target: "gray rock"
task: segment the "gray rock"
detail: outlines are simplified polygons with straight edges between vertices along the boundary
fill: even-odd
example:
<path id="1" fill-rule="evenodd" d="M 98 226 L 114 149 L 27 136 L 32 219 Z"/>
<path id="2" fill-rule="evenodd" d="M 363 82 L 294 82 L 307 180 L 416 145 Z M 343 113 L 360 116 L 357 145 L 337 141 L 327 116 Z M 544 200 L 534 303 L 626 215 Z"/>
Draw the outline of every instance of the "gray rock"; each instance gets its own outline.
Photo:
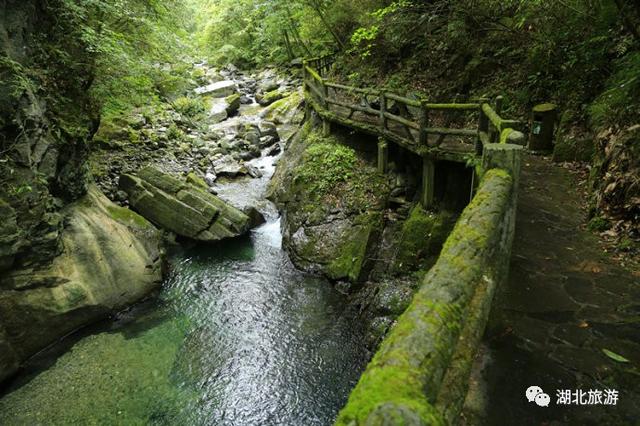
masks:
<path id="1" fill-rule="evenodd" d="M 282 151 L 280 144 L 277 144 L 273 146 L 266 152 L 267 157 L 268 156 L 275 156 L 281 153 Z"/>
<path id="2" fill-rule="evenodd" d="M 214 185 L 217 178 L 216 174 L 211 171 L 208 171 L 205 175 L 205 181 L 209 187 Z"/>
<path id="3" fill-rule="evenodd" d="M 228 105 L 225 99 L 214 99 L 214 100 L 208 114 L 210 120 L 214 123 L 218 123 L 227 119 L 228 115 L 227 109 Z"/>
<path id="4" fill-rule="evenodd" d="M 265 93 L 270 92 L 274 90 L 277 90 L 280 86 L 275 80 L 271 79 L 266 79 L 261 82 L 258 87 L 261 92 Z"/>
<path id="5" fill-rule="evenodd" d="M 246 174 L 246 169 L 231 157 L 227 156 L 213 163 L 214 169 L 217 176 L 222 177 L 230 177 L 232 178 L 242 174 Z"/>
<path id="6" fill-rule="evenodd" d="M 245 209 L 244 208 L 244 212 L 250 219 L 251 228 L 255 228 L 267 222 L 263 214 L 255 207 L 252 206 Z"/>
<path id="7" fill-rule="evenodd" d="M 259 125 L 259 129 L 262 136 L 272 136 L 278 139 L 279 141 L 279 136 L 276 124 L 272 122 L 266 121 L 262 121 Z"/>
<path id="8" fill-rule="evenodd" d="M 154 168 L 146 168 L 134 175 L 123 175 L 120 180 L 120 187 L 128 193 L 131 206 L 143 216 L 159 226 L 178 235 L 194 240 L 206 242 L 212 242 L 241 235 L 249 229 L 249 218 L 240 211 L 229 205 L 217 197 L 212 195 L 205 189 L 188 184 L 170 175 L 161 172 Z"/>
<path id="9" fill-rule="evenodd" d="M 278 138 L 268 135 L 269 136 L 264 136 L 260 138 L 259 143 L 260 148 L 265 148 L 273 145 L 278 142 Z"/>
<path id="10" fill-rule="evenodd" d="M 195 89 L 195 93 L 199 95 L 206 95 L 218 98 L 222 97 L 226 97 L 237 93 L 237 87 L 234 81 L 230 80 L 223 80 L 206 86 L 200 87 Z"/>
<path id="11" fill-rule="evenodd" d="M 263 173 L 256 167 L 248 163 L 245 163 L 244 166 L 247 172 L 247 174 L 253 178 L 259 178 L 263 176 Z"/>

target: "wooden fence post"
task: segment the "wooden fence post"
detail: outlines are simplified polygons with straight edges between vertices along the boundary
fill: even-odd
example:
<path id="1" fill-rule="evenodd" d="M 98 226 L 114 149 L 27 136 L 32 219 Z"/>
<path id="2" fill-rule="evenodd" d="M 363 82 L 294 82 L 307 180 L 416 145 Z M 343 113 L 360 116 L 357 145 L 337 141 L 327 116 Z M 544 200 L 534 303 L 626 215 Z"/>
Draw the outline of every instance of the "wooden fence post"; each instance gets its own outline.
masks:
<path id="1" fill-rule="evenodd" d="M 426 101 L 421 101 L 420 118 L 420 124 L 419 145 L 425 147 L 423 146 L 428 146 L 428 135 L 427 130 L 429 123 L 429 111 L 426 105 Z"/>
<path id="2" fill-rule="evenodd" d="M 328 87 L 326 84 L 325 78 L 321 80 L 321 85 L 323 97 L 323 105 L 326 110 L 329 110 L 329 106 L 328 99 L 329 95 L 328 94 Z"/>
<path id="3" fill-rule="evenodd" d="M 383 132 L 383 135 L 387 128 L 387 118 L 385 114 L 386 114 L 387 110 L 387 100 L 384 91 L 381 91 L 379 96 L 380 100 L 380 125 Z"/>
<path id="4" fill-rule="evenodd" d="M 496 96 L 494 104 L 494 110 L 499 117 L 501 113 L 503 106 L 503 96 Z M 503 129 L 499 128 L 497 129 L 492 126 L 489 133 L 491 143 L 497 142 L 500 134 Z"/>
<path id="5" fill-rule="evenodd" d="M 484 113 L 482 106 L 485 102 L 485 99 L 481 99 L 480 102 L 479 112 L 478 135 L 475 146 L 475 151 L 476 155 L 481 156 L 483 152 L 483 143 L 480 137 L 480 133 L 483 132 L 488 133 L 489 129 L 489 119 Z"/>
<path id="6" fill-rule="evenodd" d="M 427 156 L 423 156 L 423 163 L 422 188 L 421 200 L 422 206 L 426 209 L 432 207 L 434 202 L 434 191 L 435 187 L 434 183 L 435 177 L 435 163 L 433 159 Z"/>
<path id="7" fill-rule="evenodd" d="M 388 169 L 388 143 L 384 138 L 380 137 L 378 143 L 378 156 L 377 160 L 378 160 L 377 164 L 378 172 L 382 174 L 386 173 Z"/>

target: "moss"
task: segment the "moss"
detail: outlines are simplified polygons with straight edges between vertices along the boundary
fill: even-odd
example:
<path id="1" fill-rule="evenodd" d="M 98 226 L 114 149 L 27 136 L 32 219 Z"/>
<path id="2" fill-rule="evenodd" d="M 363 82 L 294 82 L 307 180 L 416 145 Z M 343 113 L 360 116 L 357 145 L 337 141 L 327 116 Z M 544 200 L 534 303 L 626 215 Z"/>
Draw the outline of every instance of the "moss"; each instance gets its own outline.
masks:
<path id="1" fill-rule="evenodd" d="M 114 119 L 110 120 L 103 120 L 100 124 L 100 126 L 97 132 L 94 136 L 93 140 L 98 143 L 108 145 L 115 141 L 127 140 L 129 136 L 129 133 L 125 123 L 120 122 L 117 120 Z"/>
<path id="2" fill-rule="evenodd" d="M 344 242 L 338 255 L 325 269 L 329 278 L 336 280 L 343 279 L 347 279 L 352 282 L 356 282 L 360 280 L 365 264 L 367 252 L 372 234 L 382 226 L 382 219 L 380 213 L 371 213 L 362 215 L 356 219 L 356 223 L 362 223 L 357 230 L 349 235 L 348 239 Z"/>
<path id="3" fill-rule="evenodd" d="M 139 228 L 144 229 L 148 229 L 153 226 L 145 219 L 141 216 L 129 209 L 115 206 L 108 206 L 107 209 L 111 217 L 115 220 L 121 223 L 128 225 L 134 225 Z"/>
<path id="4" fill-rule="evenodd" d="M 138 143 L 141 141 L 141 137 L 139 132 L 135 130 L 131 129 L 129 129 L 128 132 L 128 138 L 129 142 L 134 143 Z"/>
<path id="5" fill-rule="evenodd" d="M 312 131 L 307 138 L 302 161 L 294 171 L 294 191 L 304 193 L 308 199 L 304 202 L 314 211 L 318 201 L 326 205 L 340 206 L 351 212 L 367 211 L 380 207 L 382 195 L 388 191 L 385 179 L 363 160 L 358 158 L 354 149 L 339 143 L 334 138 L 322 136 L 319 131 Z"/>
<path id="6" fill-rule="evenodd" d="M 186 180 L 187 182 L 197 187 L 207 190 L 209 189 L 209 187 L 205 181 L 195 173 L 191 172 L 187 174 Z"/>
<path id="7" fill-rule="evenodd" d="M 171 123 L 171 124 L 168 129 L 167 133 L 167 137 L 171 140 L 179 141 L 184 139 L 185 135 L 183 131 L 177 127 L 175 123 Z"/>
<path id="8" fill-rule="evenodd" d="M 229 96 L 225 98 L 225 102 L 227 103 L 227 107 L 226 110 L 228 114 L 231 114 L 235 112 L 240 108 L 241 104 L 241 97 L 240 95 L 236 93 Z"/>
<path id="9" fill-rule="evenodd" d="M 383 406 L 391 403 L 397 407 L 402 407 L 415 414 L 427 425 L 438 425 L 443 423 L 434 408 L 428 402 L 420 390 L 420 385 L 414 374 L 399 367 L 388 367 L 376 370 L 374 374 L 363 376 L 358 385 L 367 388 L 369 392 L 359 394 L 355 393 L 350 397 L 347 405 L 340 413 L 335 425 L 340 426 L 368 424 L 369 416 L 378 409 L 384 410 Z M 405 423 L 400 422 L 395 424 L 401 425 Z"/>
<path id="10" fill-rule="evenodd" d="M 280 124 L 290 122 L 301 122 L 302 120 L 303 111 L 300 107 L 303 101 L 303 96 L 298 90 L 290 95 L 274 102 L 264 110 L 263 115 L 266 120 Z"/>
<path id="11" fill-rule="evenodd" d="M 193 118 L 205 112 L 207 107 L 205 101 L 201 98 L 180 97 L 173 102 L 173 106 L 176 111 L 185 116 Z"/>
<path id="12" fill-rule="evenodd" d="M 272 91 L 265 93 L 261 96 L 258 97 L 258 101 L 261 105 L 266 106 L 270 105 L 277 101 L 287 97 L 291 94 L 288 92 L 284 92 L 278 89 Z"/>
<path id="13" fill-rule="evenodd" d="M 401 424 L 417 417 L 424 424 L 445 424 L 444 420 L 432 403 L 438 395 L 467 317 L 467 310 L 472 299 L 478 281 L 484 275 L 495 276 L 488 257 L 501 235 L 500 222 L 509 206 L 512 179 L 507 172 L 494 169 L 487 172 L 478 192 L 459 220 L 445 245 L 437 264 L 430 270 L 407 310 L 402 314 L 370 363 L 350 397 L 347 405 L 339 415 L 337 425 L 390 424 L 379 419 L 396 417 Z M 425 219 L 425 213 L 415 209 L 407 222 L 418 227 Z M 383 414 L 387 411 L 391 411 L 387 417 Z"/>
<path id="14" fill-rule="evenodd" d="M 417 268 L 423 265 L 426 258 L 437 255 L 454 224 L 454 216 L 445 212 L 435 213 L 425 211 L 423 207 L 418 204 L 412 210 L 408 218 L 403 225 L 401 236 L 398 246 L 398 252 L 393 268 L 399 272 L 406 272 Z"/>

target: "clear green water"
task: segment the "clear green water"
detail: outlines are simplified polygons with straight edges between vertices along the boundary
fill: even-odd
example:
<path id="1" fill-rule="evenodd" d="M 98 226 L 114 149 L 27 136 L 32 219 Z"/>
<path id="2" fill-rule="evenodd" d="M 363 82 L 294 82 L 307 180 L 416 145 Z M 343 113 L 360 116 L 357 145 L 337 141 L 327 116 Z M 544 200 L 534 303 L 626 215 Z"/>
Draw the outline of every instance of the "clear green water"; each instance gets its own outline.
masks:
<path id="1" fill-rule="evenodd" d="M 30 371 L 17 380 L 0 400 L 0 425 L 70 424 L 249 425 L 330 425 L 367 362 L 356 318 L 347 308 L 341 295 L 325 280 L 299 272 L 292 266 L 281 248 L 279 225 L 277 221 L 258 228 L 250 237 L 207 248 L 200 247 L 173 257 L 173 272 L 157 298 L 121 315 L 114 321 L 102 324 L 73 337 L 35 359 Z"/>

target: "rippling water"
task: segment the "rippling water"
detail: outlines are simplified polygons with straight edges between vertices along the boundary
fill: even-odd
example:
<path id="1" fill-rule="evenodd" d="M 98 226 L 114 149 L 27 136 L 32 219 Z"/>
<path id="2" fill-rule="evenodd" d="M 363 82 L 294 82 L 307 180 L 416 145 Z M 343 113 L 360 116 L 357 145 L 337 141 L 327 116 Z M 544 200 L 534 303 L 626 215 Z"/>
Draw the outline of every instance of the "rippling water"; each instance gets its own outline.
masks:
<path id="1" fill-rule="evenodd" d="M 331 424 L 368 360 L 358 322 L 340 294 L 324 279 L 296 271 L 281 247 L 280 223 L 274 207 L 264 199 L 264 193 L 275 168 L 276 157 L 263 156 L 250 162 L 264 173 L 260 179 L 241 179 L 216 185 L 219 196 L 239 208 L 256 205 L 270 221 L 243 239 L 226 241 L 214 246 L 199 247 L 172 255 L 172 271 L 158 297 L 119 315 L 116 319 L 94 326 L 66 339 L 33 359 L 25 373 L 13 383 L 0 400 L 0 425 L 137 424 L 172 425 L 287 425 L 298 426 Z M 244 108 L 241 115 L 219 125 L 221 130 L 246 122 L 259 122 L 258 108 Z"/>
<path id="2" fill-rule="evenodd" d="M 154 301 L 121 315 L 117 320 L 90 330 L 35 360 L 30 373 L 22 377 L 0 401 L 0 424 L 93 424 L 268 425 L 329 425 L 348 396 L 366 362 L 357 324 L 340 295 L 324 279 L 299 272 L 291 264 L 281 248 L 279 221 L 273 221 L 256 230 L 249 237 L 206 248 L 199 247 L 174 256 L 174 268 L 159 297 Z"/>

